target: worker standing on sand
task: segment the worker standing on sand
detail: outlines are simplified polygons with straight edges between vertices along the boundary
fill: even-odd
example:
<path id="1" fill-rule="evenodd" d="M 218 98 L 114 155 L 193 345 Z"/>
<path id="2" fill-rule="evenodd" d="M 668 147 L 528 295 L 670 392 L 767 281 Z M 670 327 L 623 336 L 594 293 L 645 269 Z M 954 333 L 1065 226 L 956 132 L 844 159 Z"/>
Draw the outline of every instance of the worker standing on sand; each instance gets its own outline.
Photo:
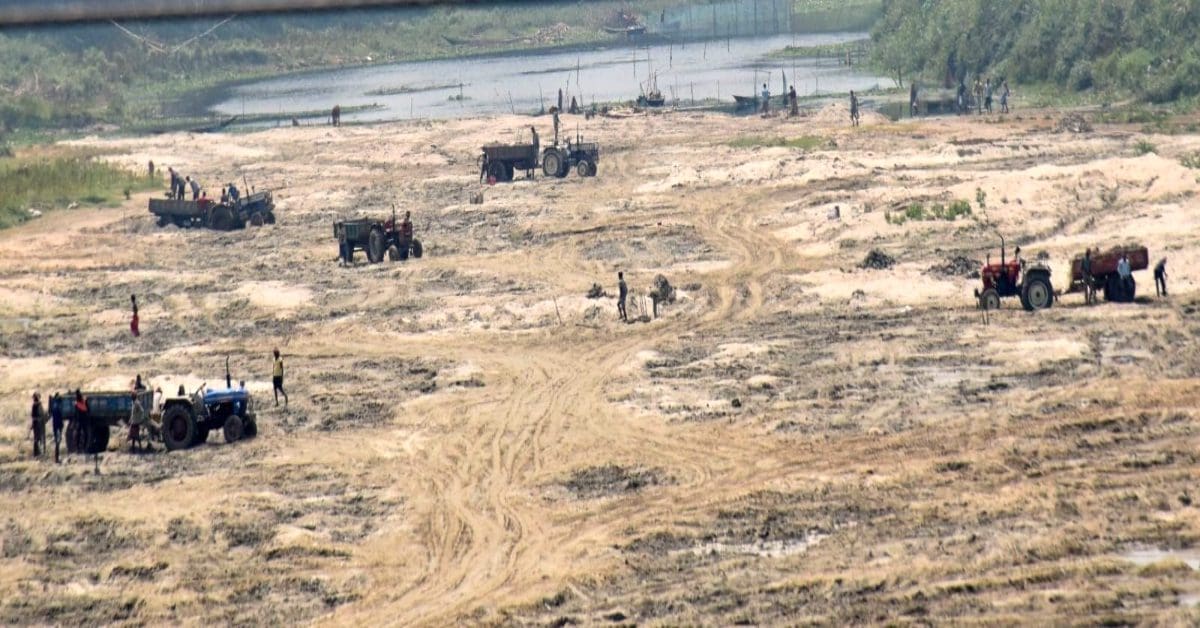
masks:
<path id="1" fill-rule="evenodd" d="M 985 109 L 989 115 L 994 111 L 992 106 L 993 102 L 994 86 L 990 78 L 987 78 L 985 84 Z"/>
<path id="2" fill-rule="evenodd" d="M 618 272 L 618 287 L 619 291 L 618 302 L 618 310 L 620 321 L 628 322 L 626 308 L 626 302 L 628 291 L 627 285 L 623 277 L 623 272 Z"/>
<path id="3" fill-rule="evenodd" d="M 974 86 L 975 102 L 977 111 L 977 115 L 982 115 L 983 111 L 983 96 L 984 88 L 981 78 L 977 77 Z"/>
<path id="4" fill-rule="evenodd" d="M 853 89 L 850 93 L 850 115 L 852 126 L 859 126 L 860 117 L 859 112 L 859 101 Z"/>
<path id="5" fill-rule="evenodd" d="M 60 464 L 60 445 L 62 437 L 63 427 L 63 414 L 60 405 L 60 395 L 55 392 L 50 401 L 50 410 L 52 421 L 53 436 L 55 444 L 55 462 Z"/>
<path id="6" fill-rule="evenodd" d="M 31 412 L 31 429 L 33 437 L 33 457 L 37 458 L 43 455 L 45 447 L 45 420 L 44 411 L 40 399 L 40 394 L 34 391 Z"/>
<path id="7" fill-rule="evenodd" d="M 288 396 L 283 387 L 284 369 L 284 365 L 279 351 L 276 347 L 273 352 L 274 357 L 273 368 L 273 388 L 275 403 L 278 407 L 278 397 L 281 392 L 285 399 L 284 407 L 286 408 L 288 404 Z"/>
<path id="8" fill-rule="evenodd" d="M 78 449 L 87 454 L 93 455 L 95 474 L 100 475 L 99 460 L 101 450 L 102 440 L 100 436 L 100 430 L 108 427 L 106 423 L 102 426 L 91 416 L 88 402 L 78 388 L 76 392 L 75 408 L 77 419 L 80 423 L 80 443 Z"/>
<path id="9" fill-rule="evenodd" d="M 798 99 L 794 84 L 789 87 L 788 99 L 789 105 L 789 117 L 795 117 L 799 115 L 798 108 Z"/>
<path id="10" fill-rule="evenodd" d="M 138 307 L 136 299 L 136 295 L 131 294 L 131 299 L 132 313 L 130 325 L 130 329 L 132 334 L 135 338 L 140 336 L 139 321 Z"/>
<path id="11" fill-rule="evenodd" d="M 910 117 L 916 118 L 918 111 L 918 88 L 915 79 L 910 86 Z"/>
<path id="12" fill-rule="evenodd" d="M 1166 264 L 1166 259 L 1164 258 L 1158 262 L 1154 268 L 1154 277 L 1156 285 L 1156 294 L 1161 297 L 1167 297 L 1166 277 L 1167 277 L 1165 266 Z"/>
<path id="13" fill-rule="evenodd" d="M 1006 114 L 1010 113 L 1008 103 L 1010 91 L 1006 78 L 1002 83 L 1000 91 L 1000 95 L 1001 113 Z"/>
<path id="14" fill-rule="evenodd" d="M 763 115 L 769 114 L 770 91 L 766 83 L 764 83 L 761 95 L 763 103 L 761 111 Z"/>
<path id="15" fill-rule="evenodd" d="M 331 111 L 331 125 L 335 127 L 340 127 L 340 116 L 341 112 L 340 105 L 335 105 Z"/>
<path id="16" fill-rule="evenodd" d="M 1133 282 L 1131 266 L 1126 253 L 1122 253 L 1121 258 L 1117 266 L 1117 271 L 1121 281 L 1121 288 L 1122 290 L 1121 301 L 1128 301 L 1133 293 Z"/>
<path id="17" fill-rule="evenodd" d="M 129 420 L 129 433 L 128 437 L 130 444 L 130 451 L 133 452 L 135 444 L 139 450 L 143 450 L 141 439 L 141 430 L 146 421 L 146 412 L 140 401 L 137 390 L 131 393 L 132 402 Z"/>
<path id="18" fill-rule="evenodd" d="M 413 225 L 410 216 L 410 211 L 406 211 L 403 219 L 399 227 L 401 241 L 401 245 L 406 250 L 410 248 L 412 244 L 413 234 Z"/>
<path id="19" fill-rule="evenodd" d="M 1095 302 L 1096 292 L 1094 279 L 1092 275 L 1092 269 L 1091 250 L 1088 248 L 1081 263 L 1081 273 L 1085 291 L 1085 303 L 1092 306 Z"/>

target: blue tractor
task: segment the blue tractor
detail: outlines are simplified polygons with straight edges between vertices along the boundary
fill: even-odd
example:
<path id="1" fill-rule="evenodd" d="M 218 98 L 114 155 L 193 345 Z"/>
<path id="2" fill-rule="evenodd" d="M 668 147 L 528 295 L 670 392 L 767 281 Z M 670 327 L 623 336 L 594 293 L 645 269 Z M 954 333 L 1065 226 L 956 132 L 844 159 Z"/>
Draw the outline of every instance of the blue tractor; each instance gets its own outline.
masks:
<path id="1" fill-rule="evenodd" d="M 221 430 L 227 444 L 258 435 L 253 399 L 245 388 L 233 388 L 227 365 L 226 387 L 222 389 L 206 389 L 204 384 L 190 395 L 176 396 L 165 400 L 162 415 L 162 438 L 167 450 L 185 449 L 204 443 L 212 430 Z"/>

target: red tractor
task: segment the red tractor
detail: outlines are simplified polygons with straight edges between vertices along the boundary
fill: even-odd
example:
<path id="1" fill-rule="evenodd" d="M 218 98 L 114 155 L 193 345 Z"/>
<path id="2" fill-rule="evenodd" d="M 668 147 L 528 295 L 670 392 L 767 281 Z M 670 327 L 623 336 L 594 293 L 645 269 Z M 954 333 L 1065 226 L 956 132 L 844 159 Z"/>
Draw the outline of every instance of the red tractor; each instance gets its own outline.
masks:
<path id="1" fill-rule="evenodd" d="M 1001 261 L 997 264 L 992 264 L 989 257 L 981 272 L 983 290 L 976 289 L 975 294 L 980 308 L 987 310 L 1000 308 L 1002 298 L 1017 296 L 1027 311 L 1051 308 L 1055 298 L 1050 277 L 1051 269 L 1041 262 L 1026 262 L 1020 258 L 1020 247 L 1015 248 L 1013 260 L 1006 260 L 1005 240 L 1001 235 Z"/>

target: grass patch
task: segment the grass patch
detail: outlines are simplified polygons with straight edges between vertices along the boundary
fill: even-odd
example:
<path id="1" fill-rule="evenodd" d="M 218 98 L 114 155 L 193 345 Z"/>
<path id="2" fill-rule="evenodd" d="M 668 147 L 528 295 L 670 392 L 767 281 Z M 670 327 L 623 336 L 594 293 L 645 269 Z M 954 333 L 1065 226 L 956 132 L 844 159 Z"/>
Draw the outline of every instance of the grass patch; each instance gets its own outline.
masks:
<path id="1" fill-rule="evenodd" d="M 10 227 L 26 221 L 35 216 L 30 210 L 44 211 L 66 207 L 73 203 L 99 205 L 120 201 L 125 194 L 154 187 L 158 182 L 146 176 L 139 176 L 85 154 L 65 155 L 58 154 L 29 157 L 0 157 L 0 229 Z"/>
<path id="2" fill-rule="evenodd" d="M 848 42 L 807 46 L 788 46 L 780 50 L 772 52 L 769 56 L 773 58 L 786 59 L 794 59 L 845 58 L 847 54 L 853 55 L 856 59 L 864 57 L 869 51 L 869 40 L 864 39 Z"/>
<path id="3" fill-rule="evenodd" d="M 1180 158 L 1181 165 L 1190 169 L 1200 169 L 1200 151 L 1185 155 Z"/>
<path id="4" fill-rule="evenodd" d="M 965 200 L 959 199 L 948 205 L 934 204 L 928 207 L 921 203 L 912 203 L 901 212 L 885 212 L 885 221 L 889 224 L 902 225 L 909 221 L 954 221 L 961 217 L 972 218 L 973 212 L 970 203 Z"/>
<path id="5" fill-rule="evenodd" d="M 1152 153 L 1157 153 L 1157 147 L 1152 143 L 1146 140 L 1139 140 L 1135 146 L 1135 150 L 1139 156 L 1140 156 Z"/>
<path id="6" fill-rule="evenodd" d="M 805 151 L 814 150 L 826 145 L 826 139 L 818 136 L 803 136 L 792 138 L 787 138 L 780 136 L 773 137 L 745 136 L 733 140 L 727 144 L 734 148 L 780 147 L 792 148 Z"/>

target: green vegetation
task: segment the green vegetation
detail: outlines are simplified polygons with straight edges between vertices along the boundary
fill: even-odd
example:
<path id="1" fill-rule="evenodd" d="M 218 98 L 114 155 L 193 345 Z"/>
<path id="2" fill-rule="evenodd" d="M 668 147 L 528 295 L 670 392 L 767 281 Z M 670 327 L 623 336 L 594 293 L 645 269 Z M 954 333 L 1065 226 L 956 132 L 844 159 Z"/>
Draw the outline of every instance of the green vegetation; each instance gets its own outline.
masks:
<path id="1" fill-rule="evenodd" d="M 827 145 L 827 139 L 817 136 L 803 136 L 792 138 L 778 137 L 742 136 L 730 141 L 728 145 L 734 148 L 783 147 L 798 149 L 804 151 L 810 151 Z"/>
<path id="2" fill-rule="evenodd" d="M 780 50 L 773 52 L 770 56 L 783 59 L 798 58 L 810 59 L 815 58 L 835 58 L 840 59 L 845 58 L 848 54 L 858 58 L 868 53 L 869 40 L 858 40 L 854 41 L 832 44 L 805 46 L 788 46 Z"/>
<path id="3" fill-rule="evenodd" d="M 1135 146 L 1135 150 L 1139 156 L 1157 152 L 1157 147 L 1152 143 L 1143 139 L 1144 140 L 1139 140 Z"/>
<path id="4" fill-rule="evenodd" d="M 1181 157 L 1180 161 L 1183 166 L 1190 169 L 1200 169 L 1200 152 L 1193 152 L 1195 153 L 1188 154 Z"/>
<path id="5" fill-rule="evenodd" d="M 883 12 L 884 0 L 796 0 L 793 5 L 793 29 L 799 32 L 813 33 L 828 32 L 866 31 L 878 22 Z"/>
<path id="6" fill-rule="evenodd" d="M 885 221 L 889 224 L 902 225 L 909 221 L 954 221 L 961 217 L 969 218 L 973 216 L 971 206 L 968 201 L 960 199 L 953 202 L 948 206 L 937 204 L 927 207 L 920 203 L 912 203 L 902 212 L 885 212 Z"/>
<path id="7" fill-rule="evenodd" d="M 899 83 L 917 76 L 952 81 L 986 75 L 1010 78 L 1022 82 L 1048 82 L 1077 91 L 1095 89 L 1133 94 L 1149 102 L 1166 102 L 1200 93 L 1200 51 L 1194 43 L 1200 28 L 1200 15 L 1193 3 L 1174 0 L 1014 0 L 1003 2 L 984 0 L 885 0 L 882 18 L 872 32 L 874 62 Z"/>
<path id="8" fill-rule="evenodd" d="M 138 176 L 85 154 L 0 158 L 0 228 L 6 228 L 31 219 L 30 209 L 41 211 L 66 207 L 73 203 L 96 205 L 104 205 L 117 201 L 123 195 L 153 187 L 159 182 L 146 176 Z"/>

